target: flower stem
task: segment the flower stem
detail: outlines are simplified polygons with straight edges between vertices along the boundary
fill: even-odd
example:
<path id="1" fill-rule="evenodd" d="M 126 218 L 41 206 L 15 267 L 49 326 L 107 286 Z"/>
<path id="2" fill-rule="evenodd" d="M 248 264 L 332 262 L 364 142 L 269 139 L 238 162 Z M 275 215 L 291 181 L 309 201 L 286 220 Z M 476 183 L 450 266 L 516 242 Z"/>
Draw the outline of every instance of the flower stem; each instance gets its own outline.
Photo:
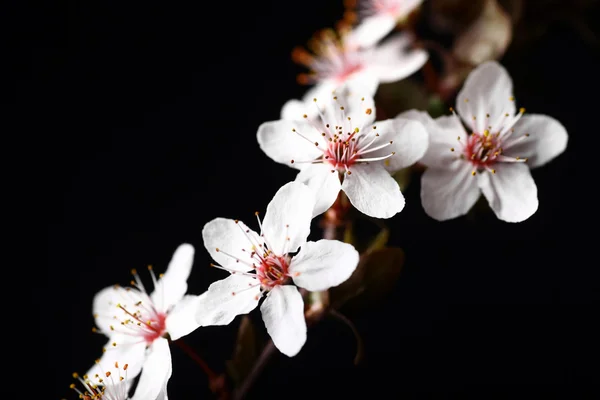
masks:
<path id="1" fill-rule="evenodd" d="M 219 399 L 228 399 L 229 395 L 225 387 L 225 382 L 224 377 L 216 374 L 200 356 L 199 354 L 194 351 L 194 349 L 182 340 L 180 339 L 171 342 L 174 343 L 179 347 L 193 360 L 198 364 L 208 377 L 210 390 L 216 394 L 220 394 Z"/>
<path id="2" fill-rule="evenodd" d="M 276 348 L 272 340 L 269 340 L 263 349 L 263 350 L 256 362 L 254 364 L 251 371 L 243 382 L 241 386 L 235 391 L 233 396 L 233 400 L 239 400 L 243 399 L 262 371 L 270 358 L 273 355 Z"/>

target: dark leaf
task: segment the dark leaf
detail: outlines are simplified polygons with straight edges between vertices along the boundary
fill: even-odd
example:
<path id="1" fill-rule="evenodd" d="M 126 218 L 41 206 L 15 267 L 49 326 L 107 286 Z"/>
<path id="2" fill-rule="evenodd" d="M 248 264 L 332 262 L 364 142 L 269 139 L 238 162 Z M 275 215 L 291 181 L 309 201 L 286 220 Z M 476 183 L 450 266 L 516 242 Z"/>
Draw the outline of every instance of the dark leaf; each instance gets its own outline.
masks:
<path id="1" fill-rule="evenodd" d="M 330 294 L 334 308 L 345 307 L 353 309 L 359 309 L 374 303 L 380 300 L 391 291 L 400 275 L 404 262 L 404 253 L 402 249 L 391 247 L 386 247 L 375 250 L 366 252 L 362 254 L 357 268 L 349 279 L 337 287 L 330 289 Z"/>

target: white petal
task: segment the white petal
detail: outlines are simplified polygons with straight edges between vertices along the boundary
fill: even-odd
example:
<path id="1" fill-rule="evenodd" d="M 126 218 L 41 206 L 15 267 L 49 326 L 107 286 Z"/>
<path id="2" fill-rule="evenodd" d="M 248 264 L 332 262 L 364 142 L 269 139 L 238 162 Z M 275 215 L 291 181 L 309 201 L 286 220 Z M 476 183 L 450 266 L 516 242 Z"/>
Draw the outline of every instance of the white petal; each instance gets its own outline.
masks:
<path id="1" fill-rule="evenodd" d="M 332 206 L 336 199 L 341 189 L 341 185 L 338 172 L 334 170 L 332 171 L 331 166 L 323 164 L 312 164 L 300 171 L 296 178 L 296 181 L 304 183 L 315 193 L 316 201 L 312 216 L 314 217 L 324 212 Z"/>
<path id="2" fill-rule="evenodd" d="M 301 295 L 295 286 L 289 285 L 277 286 L 269 292 L 266 299 L 261 306 L 262 317 L 266 327 L 267 331 L 272 339 L 275 346 L 284 354 L 290 357 L 295 356 L 303 346 L 306 341 L 307 335 L 307 329 L 304 314 L 304 303 Z"/>
<path id="3" fill-rule="evenodd" d="M 466 214 L 477 201 L 481 194 L 476 177 L 472 175 L 472 167 L 466 162 L 458 160 L 446 168 L 428 168 L 423 174 L 421 180 L 421 199 L 422 205 L 426 213 L 431 217 L 439 221 L 442 221 L 455 218 Z"/>
<path id="4" fill-rule="evenodd" d="M 456 107 L 457 111 L 467 125 L 480 134 L 490 125 L 507 113 L 512 117 L 515 113 L 516 108 L 514 100 L 511 100 L 513 93 L 513 88 L 512 81 L 507 71 L 498 63 L 494 61 L 489 61 L 480 65 L 470 73 L 456 99 Z M 489 118 L 485 117 L 487 113 L 491 116 Z M 472 117 L 476 117 L 475 121 Z"/>
<path id="5" fill-rule="evenodd" d="M 408 49 L 414 40 L 413 35 L 406 33 L 400 33 L 393 36 L 374 49 L 373 53 L 368 59 L 369 67 L 376 75 L 381 83 L 388 83 L 397 81 L 405 78 L 411 75 L 420 69 L 426 62 L 429 56 L 427 52 L 421 49 Z"/>
<path id="6" fill-rule="evenodd" d="M 223 218 L 216 218 L 204 225 L 202 235 L 205 247 L 213 259 L 222 266 L 231 270 L 238 271 L 249 271 L 253 269 L 252 265 L 254 261 L 251 256 L 252 250 L 252 246 L 259 240 L 259 236 L 240 221 L 236 223 L 234 220 Z"/>
<path id="7" fill-rule="evenodd" d="M 388 13 L 384 13 L 364 18 L 349 34 L 347 40 L 349 44 L 364 47 L 370 47 L 374 45 L 382 39 L 394 29 L 396 25 L 396 19 L 394 15 Z"/>
<path id="8" fill-rule="evenodd" d="M 335 240 L 329 240 L 323 239 L 316 242 L 308 242 L 303 245 L 298 255 L 292 258 L 289 269 L 295 284 L 310 291 L 322 291 L 338 285 L 347 280 L 357 267 L 359 259 L 359 252 L 350 244 Z"/>
<path id="9" fill-rule="evenodd" d="M 553 118 L 545 115 L 529 114 L 520 118 L 513 128 L 514 132 L 509 140 L 527 134 L 530 136 L 512 146 L 507 146 L 504 150 L 506 154 L 515 157 L 528 158 L 527 165 L 531 168 L 539 167 L 550 161 L 561 153 L 565 151 L 568 140 L 568 135 L 566 129 L 560 122 Z"/>
<path id="10" fill-rule="evenodd" d="M 286 184 L 278 190 L 271 201 L 268 205 L 262 224 L 262 233 L 265 239 L 265 242 L 276 255 L 284 255 L 287 253 L 294 252 L 305 242 L 310 232 L 310 226 L 316 199 L 312 190 L 306 185 L 300 182 L 293 181 Z"/>
<path id="11" fill-rule="evenodd" d="M 339 83 L 331 79 L 329 79 L 320 82 L 309 89 L 305 93 L 302 98 L 302 100 L 306 105 L 311 104 L 316 97 L 319 101 L 321 100 L 330 99 L 333 93 L 340 85 Z"/>
<path id="12" fill-rule="evenodd" d="M 346 124 L 347 118 L 350 117 L 350 124 L 352 129 L 357 127 L 362 130 L 365 126 L 372 124 L 376 116 L 375 102 L 372 96 L 377 87 L 377 81 L 373 90 L 358 83 L 354 80 L 350 80 L 347 84 L 335 90 L 333 96 L 337 99 L 332 99 L 331 106 L 326 108 L 324 115 L 326 121 L 333 125 L 337 125 L 343 122 Z"/>
<path id="13" fill-rule="evenodd" d="M 385 160 L 383 164 L 388 171 L 393 172 L 412 165 L 423 157 L 428 147 L 428 135 L 422 123 L 415 120 L 397 117 L 376 123 L 377 131 L 380 135 L 378 140 L 372 146 L 378 146 L 392 142 L 389 146 L 380 149 L 366 155 L 364 157 L 380 157 L 387 156 L 394 152 L 395 154 Z"/>
<path id="14" fill-rule="evenodd" d="M 315 159 L 323 153 L 314 143 L 322 143 L 322 138 L 319 132 L 307 122 L 298 120 L 291 121 L 287 120 L 277 120 L 263 123 L 258 127 L 257 138 L 260 147 L 270 158 L 279 163 L 296 168 L 301 168 L 301 164 L 296 164 L 291 161 L 309 161 Z"/>
<path id="15" fill-rule="evenodd" d="M 155 306 L 159 311 L 168 312 L 177 302 L 183 298 L 187 290 L 187 280 L 190 274 L 194 258 L 194 247 L 189 244 L 182 244 L 175 251 L 165 273 L 158 281 L 154 291 L 150 296 Z"/>
<path id="16" fill-rule="evenodd" d="M 345 175 L 341 190 L 345 192 L 353 206 L 366 215 L 377 218 L 389 218 L 393 216 L 404 208 L 405 202 L 404 198 L 397 183 L 384 168 L 383 165 L 373 164 L 363 164 L 351 166 L 351 175 Z"/>
<path id="17" fill-rule="evenodd" d="M 142 372 L 133 396 L 130 400 L 155 400 L 164 399 L 166 395 L 166 387 L 172 373 L 172 366 L 171 355 L 168 341 L 163 338 L 154 341 L 144 364 Z"/>
<path id="18" fill-rule="evenodd" d="M 206 292 L 199 296 L 195 295 L 187 295 L 179 302 L 175 306 L 168 314 L 165 322 L 167 331 L 172 341 L 187 335 L 195 330 L 200 326 L 195 319 L 196 312 L 198 308 L 198 303 L 203 296 L 206 296 Z"/>
<path id="19" fill-rule="evenodd" d="M 110 326 L 115 326 L 125 319 L 129 318 L 118 305 L 120 304 L 126 307 L 133 307 L 137 302 L 147 303 L 151 300 L 148 297 L 137 290 L 131 290 L 118 286 L 113 285 L 103 289 L 94 296 L 93 303 L 93 313 L 96 325 L 99 331 L 110 337 L 115 332 Z"/>
<path id="20" fill-rule="evenodd" d="M 498 163 L 494 165 L 496 170 L 496 174 L 486 173 L 478 174 L 478 183 L 484 195 L 498 218 L 507 222 L 520 222 L 525 220 L 535 213 L 538 207 L 537 187 L 532 177 L 528 166 L 523 163 Z"/>
<path id="21" fill-rule="evenodd" d="M 435 120 L 430 117 L 428 113 L 415 110 L 411 110 L 400 114 L 395 118 L 403 118 L 415 120 L 421 122 L 424 126 L 428 134 L 429 142 L 427 150 L 421 159 L 420 162 L 429 167 L 436 167 L 447 168 L 458 156 L 461 147 L 458 140 L 459 136 L 464 141 L 467 136 L 465 129 L 456 115 L 438 117 Z M 454 153 L 450 150 L 454 148 Z"/>
<path id="22" fill-rule="evenodd" d="M 245 314 L 253 310 L 258 304 L 260 291 L 260 287 L 257 280 L 251 277 L 235 274 L 233 274 L 222 280 L 212 283 L 205 294 L 197 301 L 196 321 L 200 326 L 223 325 L 229 324 L 238 315 Z"/>
<path id="23" fill-rule="evenodd" d="M 305 102 L 296 99 L 292 99 L 287 101 L 284 105 L 281 110 L 281 114 L 280 118 L 284 120 L 288 120 L 292 121 L 297 120 L 301 120 L 304 118 L 303 115 L 307 115 L 309 120 L 315 119 L 318 115 L 317 107 L 309 107 L 309 104 Z"/>
<path id="24" fill-rule="evenodd" d="M 366 66 L 365 68 L 359 70 L 347 77 L 344 81 L 339 83 L 343 87 L 350 91 L 364 93 L 365 96 L 374 96 L 380 83 L 380 79 L 375 70 Z"/>
<path id="25" fill-rule="evenodd" d="M 122 369 L 127 363 L 127 375 L 128 381 L 132 381 L 140 372 L 145 361 L 146 345 L 146 341 L 128 342 L 132 340 L 124 335 L 113 335 L 104 347 L 105 350 L 97 363 L 93 366 L 86 373 L 91 381 L 98 384 L 98 378 L 106 379 L 106 372 L 114 373 L 118 376 L 114 363 L 118 363 L 122 375 Z"/>

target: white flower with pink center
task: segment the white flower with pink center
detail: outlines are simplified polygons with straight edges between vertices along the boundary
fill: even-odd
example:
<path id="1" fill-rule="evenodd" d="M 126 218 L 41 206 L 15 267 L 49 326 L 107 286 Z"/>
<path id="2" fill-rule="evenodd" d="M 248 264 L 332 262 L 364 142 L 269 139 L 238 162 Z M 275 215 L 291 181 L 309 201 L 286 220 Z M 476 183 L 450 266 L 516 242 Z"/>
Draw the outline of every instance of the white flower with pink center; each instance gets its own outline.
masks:
<path id="1" fill-rule="evenodd" d="M 168 379 L 170 376 L 170 358 L 169 361 L 169 371 L 168 375 L 162 384 L 162 390 L 158 391 L 148 387 L 149 382 L 153 387 L 159 383 L 145 380 L 138 383 L 133 396 L 128 396 L 133 384 L 133 380 L 139 371 L 131 371 L 128 364 L 122 364 L 115 362 L 111 365 L 107 364 L 106 360 L 96 360 L 96 366 L 93 370 L 93 375 L 86 374 L 82 377 L 75 372 L 72 377 L 79 381 L 80 386 L 74 383 L 69 386 L 78 394 L 78 398 L 88 400 L 167 400 L 167 394 L 166 387 Z M 165 361 L 156 359 L 157 360 L 150 360 L 151 366 Z M 154 353 L 147 356 L 150 358 L 157 358 L 156 354 Z M 161 342 L 161 346 L 169 345 Z"/>
<path id="2" fill-rule="evenodd" d="M 402 33 L 395 36 L 375 47 L 360 48 L 347 42 L 348 33 L 344 29 L 337 33 L 332 30 L 323 30 L 309 44 L 313 54 L 302 48 L 295 48 L 292 57 L 296 62 L 304 65 L 313 72 L 299 75 L 299 82 L 303 84 L 314 84 L 315 86 L 307 91 L 302 101 L 292 100 L 284 105 L 281 112 L 281 119 L 288 119 L 288 115 L 293 116 L 302 111 L 303 107 L 315 97 L 329 96 L 334 90 L 343 85 L 353 88 L 358 87 L 366 90 L 368 95 L 374 95 L 380 83 L 388 83 L 397 81 L 405 78 L 419 70 L 428 59 L 428 53 L 421 49 L 410 49 L 414 38 L 409 34 Z"/>
<path id="3" fill-rule="evenodd" d="M 166 386 L 171 374 L 171 356 L 167 337 L 174 341 L 200 327 L 195 321 L 195 303 L 200 296 L 186 295 L 188 278 L 191 271 L 194 255 L 194 248 L 188 244 L 182 244 L 176 249 L 165 273 L 157 279 L 151 267 L 149 269 L 154 286 L 152 294 L 147 292 L 137 272 L 133 270 L 134 281 L 131 282 L 132 287 L 111 286 L 100 291 L 94 298 L 93 309 L 97 330 L 110 337 L 101 359 L 86 373 L 88 377 L 102 376 L 115 363 L 126 363 L 128 367 L 127 371 L 131 380 L 141 372 L 134 399 L 159 399 L 163 391 L 166 397 Z"/>
<path id="4" fill-rule="evenodd" d="M 359 19 L 359 23 L 351 32 L 349 40 L 360 46 L 369 47 L 377 43 L 387 35 L 394 30 L 396 26 L 409 16 L 411 12 L 421 5 L 422 0 L 358 0 L 356 12 Z"/>
<path id="5" fill-rule="evenodd" d="M 405 200 L 396 181 L 389 174 L 413 164 L 424 155 L 428 145 L 428 137 L 424 126 L 419 122 L 403 118 L 389 119 L 375 123 L 375 108 L 373 98 L 346 89 L 342 93 L 327 96 L 323 104 L 314 97 L 312 105 L 319 118 L 312 121 L 307 114 L 298 114 L 295 119 L 266 122 L 259 127 L 257 137 L 261 149 L 275 161 L 300 170 L 295 180 L 305 183 L 315 191 L 317 198 L 314 215 L 324 212 L 334 203 L 340 191 L 344 191 L 355 208 L 367 215 L 378 218 L 390 218 L 404 208 Z"/>
<path id="6" fill-rule="evenodd" d="M 260 235 L 240 221 L 222 218 L 216 218 L 205 225 L 202 232 L 205 247 L 217 264 L 210 265 L 231 272 L 230 276 L 210 285 L 206 294 L 198 303 L 197 322 L 202 326 L 230 324 L 237 315 L 248 313 L 256 308 L 262 296 L 267 295 L 260 308 L 265 326 L 275 345 L 283 354 L 292 357 L 300 351 L 306 340 L 306 327 L 303 298 L 296 286 L 312 291 L 321 291 L 338 285 L 348 279 L 358 264 L 359 255 L 352 245 L 334 240 L 320 240 L 316 242 L 307 242 L 315 199 L 312 191 L 304 183 L 290 182 L 280 188 L 268 206 L 263 221 L 258 220 Z"/>
<path id="7" fill-rule="evenodd" d="M 467 131 L 456 114 L 440 117 L 434 120 L 426 113 L 413 110 L 399 115 L 423 122 L 429 133 L 430 141 L 429 149 L 421 161 L 428 167 L 422 176 L 421 191 L 422 204 L 428 215 L 438 220 L 452 219 L 466 214 L 483 193 L 498 218 L 507 222 L 520 222 L 530 217 L 538 208 L 537 188 L 529 169 L 543 165 L 562 153 L 566 148 L 568 137 L 566 130 L 560 122 L 548 116 L 535 114 L 523 115 L 525 110 L 521 108 L 517 114 L 512 88 L 512 81 L 506 70 L 495 61 L 483 63 L 471 72 L 457 98 L 457 111 L 466 126 Z"/>

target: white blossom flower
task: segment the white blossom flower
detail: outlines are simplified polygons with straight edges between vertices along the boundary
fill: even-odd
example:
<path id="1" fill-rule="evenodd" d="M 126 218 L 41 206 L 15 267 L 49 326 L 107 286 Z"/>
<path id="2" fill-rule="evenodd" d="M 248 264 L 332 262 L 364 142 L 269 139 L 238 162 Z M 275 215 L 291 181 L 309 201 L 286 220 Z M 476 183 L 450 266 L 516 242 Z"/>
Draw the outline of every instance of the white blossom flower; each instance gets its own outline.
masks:
<path id="1" fill-rule="evenodd" d="M 428 144 L 427 132 L 421 123 L 403 118 L 390 119 L 373 123 L 375 119 L 375 108 L 373 99 L 358 92 L 344 91 L 344 94 L 327 96 L 327 101 L 322 104 L 314 98 L 312 104 L 319 116 L 319 120 L 311 121 L 307 114 L 297 115 L 295 119 L 265 122 L 258 128 L 257 138 L 261 148 L 272 160 L 301 170 L 295 180 L 305 183 L 314 190 L 317 196 L 314 215 L 324 212 L 335 202 L 340 190 L 344 191 L 355 208 L 367 215 L 378 218 L 390 218 L 404 208 L 405 200 L 396 181 L 391 177 L 390 173 L 411 165 L 420 159 L 425 152 Z"/>
<path id="2" fill-rule="evenodd" d="M 367 95 L 374 95 L 380 83 L 389 83 L 403 79 L 411 75 L 421 68 L 428 58 L 428 53 L 421 49 L 409 49 L 413 42 L 413 38 L 410 34 L 402 33 L 392 37 L 376 47 L 360 48 L 347 42 L 348 31 L 343 29 L 338 32 L 331 30 L 323 30 L 309 43 L 313 54 L 300 47 L 294 49 L 292 57 L 296 62 L 304 65 L 313 71 L 309 74 L 299 74 L 299 83 L 316 85 L 307 91 L 302 100 L 291 100 L 285 104 L 281 111 L 281 119 L 288 119 L 300 113 L 306 108 L 306 103 L 311 101 L 315 97 L 329 96 L 334 90 L 343 85 L 347 85 L 352 88 L 359 87 L 368 91 Z"/>
<path id="3" fill-rule="evenodd" d="M 169 357 L 168 372 L 162 383 L 162 389 L 157 392 L 152 387 L 159 383 L 151 383 L 147 379 L 138 383 L 134 395 L 130 398 L 129 393 L 133 385 L 133 380 L 140 370 L 130 373 L 129 364 L 120 364 L 117 360 L 111 365 L 107 363 L 107 360 L 96 360 L 97 367 L 93 369 L 93 375 L 86 374 L 82 377 L 75 372 L 72 377 L 79 381 L 83 389 L 78 388 L 76 384 L 71 384 L 70 388 L 77 392 L 79 398 L 87 400 L 167 400 L 166 384 L 171 374 L 171 364 Z M 150 369 L 164 361 L 160 359 L 148 361 Z M 150 358 L 157 358 L 156 352 L 147 356 Z M 166 339 L 160 346 L 168 346 Z"/>
<path id="4" fill-rule="evenodd" d="M 101 372 L 97 373 L 93 376 L 84 375 L 83 377 L 73 372 L 73 378 L 80 382 L 81 390 L 76 383 L 71 384 L 70 388 L 78 394 L 78 398 L 88 400 L 130 400 L 128 392 L 132 385 L 131 381 L 128 377 L 128 364 L 125 364 L 121 367 L 117 361 L 116 363 Z"/>
<path id="5" fill-rule="evenodd" d="M 512 81 L 506 70 L 494 60 L 480 65 L 470 73 L 457 97 L 457 111 L 466 126 L 466 131 L 456 114 L 441 117 L 434 120 L 426 113 L 412 110 L 399 115 L 406 118 L 413 118 L 424 123 L 430 135 L 430 147 L 421 162 L 428 167 L 422 176 L 421 187 L 421 198 L 423 206 L 428 215 L 437 220 L 447 220 L 466 214 L 483 193 L 498 218 L 507 222 L 520 222 L 530 217 L 538 208 L 537 188 L 529 169 L 543 165 L 564 151 L 568 140 L 567 132 L 563 125 L 551 117 L 537 114 L 523 116 L 525 111 L 522 107 L 517 114 L 512 89 Z"/>
<path id="6" fill-rule="evenodd" d="M 306 241 L 309 233 L 315 199 L 313 193 L 306 185 L 296 182 L 290 182 L 280 188 L 268 206 L 262 224 L 256 213 L 261 233 L 257 234 L 240 221 L 222 218 L 216 218 L 205 225 L 202 232 L 205 247 L 217 264 L 210 265 L 231 272 L 229 277 L 211 284 L 205 296 L 198 303 L 197 320 L 202 326 L 215 325 L 227 325 L 238 315 L 247 313 L 256 308 L 262 295 L 266 297 L 260 308 L 265 326 L 275 345 L 283 354 L 292 357 L 300 351 L 306 340 L 306 325 L 303 299 L 296 286 L 312 291 L 321 291 L 338 285 L 348 279 L 358 264 L 359 255 L 352 245 L 335 240 Z"/>
<path id="7" fill-rule="evenodd" d="M 134 399 L 153 399 L 166 398 L 166 385 L 171 375 L 171 356 L 167 337 L 176 340 L 188 334 L 200 326 L 195 321 L 195 301 L 202 296 L 186 295 L 188 278 L 191 271 L 194 255 L 194 248 L 188 244 L 182 244 L 176 249 L 165 273 L 157 279 L 151 267 L 148 267 L 155 287 L 153 292 L 148 294 L 137 272 L 133 270 L 134 281 L 131 282 L 132 287 L 111 286 L 100 291 L 94 298 L 93 309 L 97 330 L 110 338 L 100 360 L 87 373 L 87 377 L 102 376 L 109 366 L 119 363 L 127 363 L 129 376 L 131 380 L 141 372 Z"/>
<path id="8" fill-rule="evenodd" d="M 350 39 L 358 45 L 366 47 L 372 46 L 389 34 L 400 23 L 408 17 L 411 12 L 421 5 L 422 0 L 358 0 L 357 11 L 359 23 L 352 31 Z"/>

